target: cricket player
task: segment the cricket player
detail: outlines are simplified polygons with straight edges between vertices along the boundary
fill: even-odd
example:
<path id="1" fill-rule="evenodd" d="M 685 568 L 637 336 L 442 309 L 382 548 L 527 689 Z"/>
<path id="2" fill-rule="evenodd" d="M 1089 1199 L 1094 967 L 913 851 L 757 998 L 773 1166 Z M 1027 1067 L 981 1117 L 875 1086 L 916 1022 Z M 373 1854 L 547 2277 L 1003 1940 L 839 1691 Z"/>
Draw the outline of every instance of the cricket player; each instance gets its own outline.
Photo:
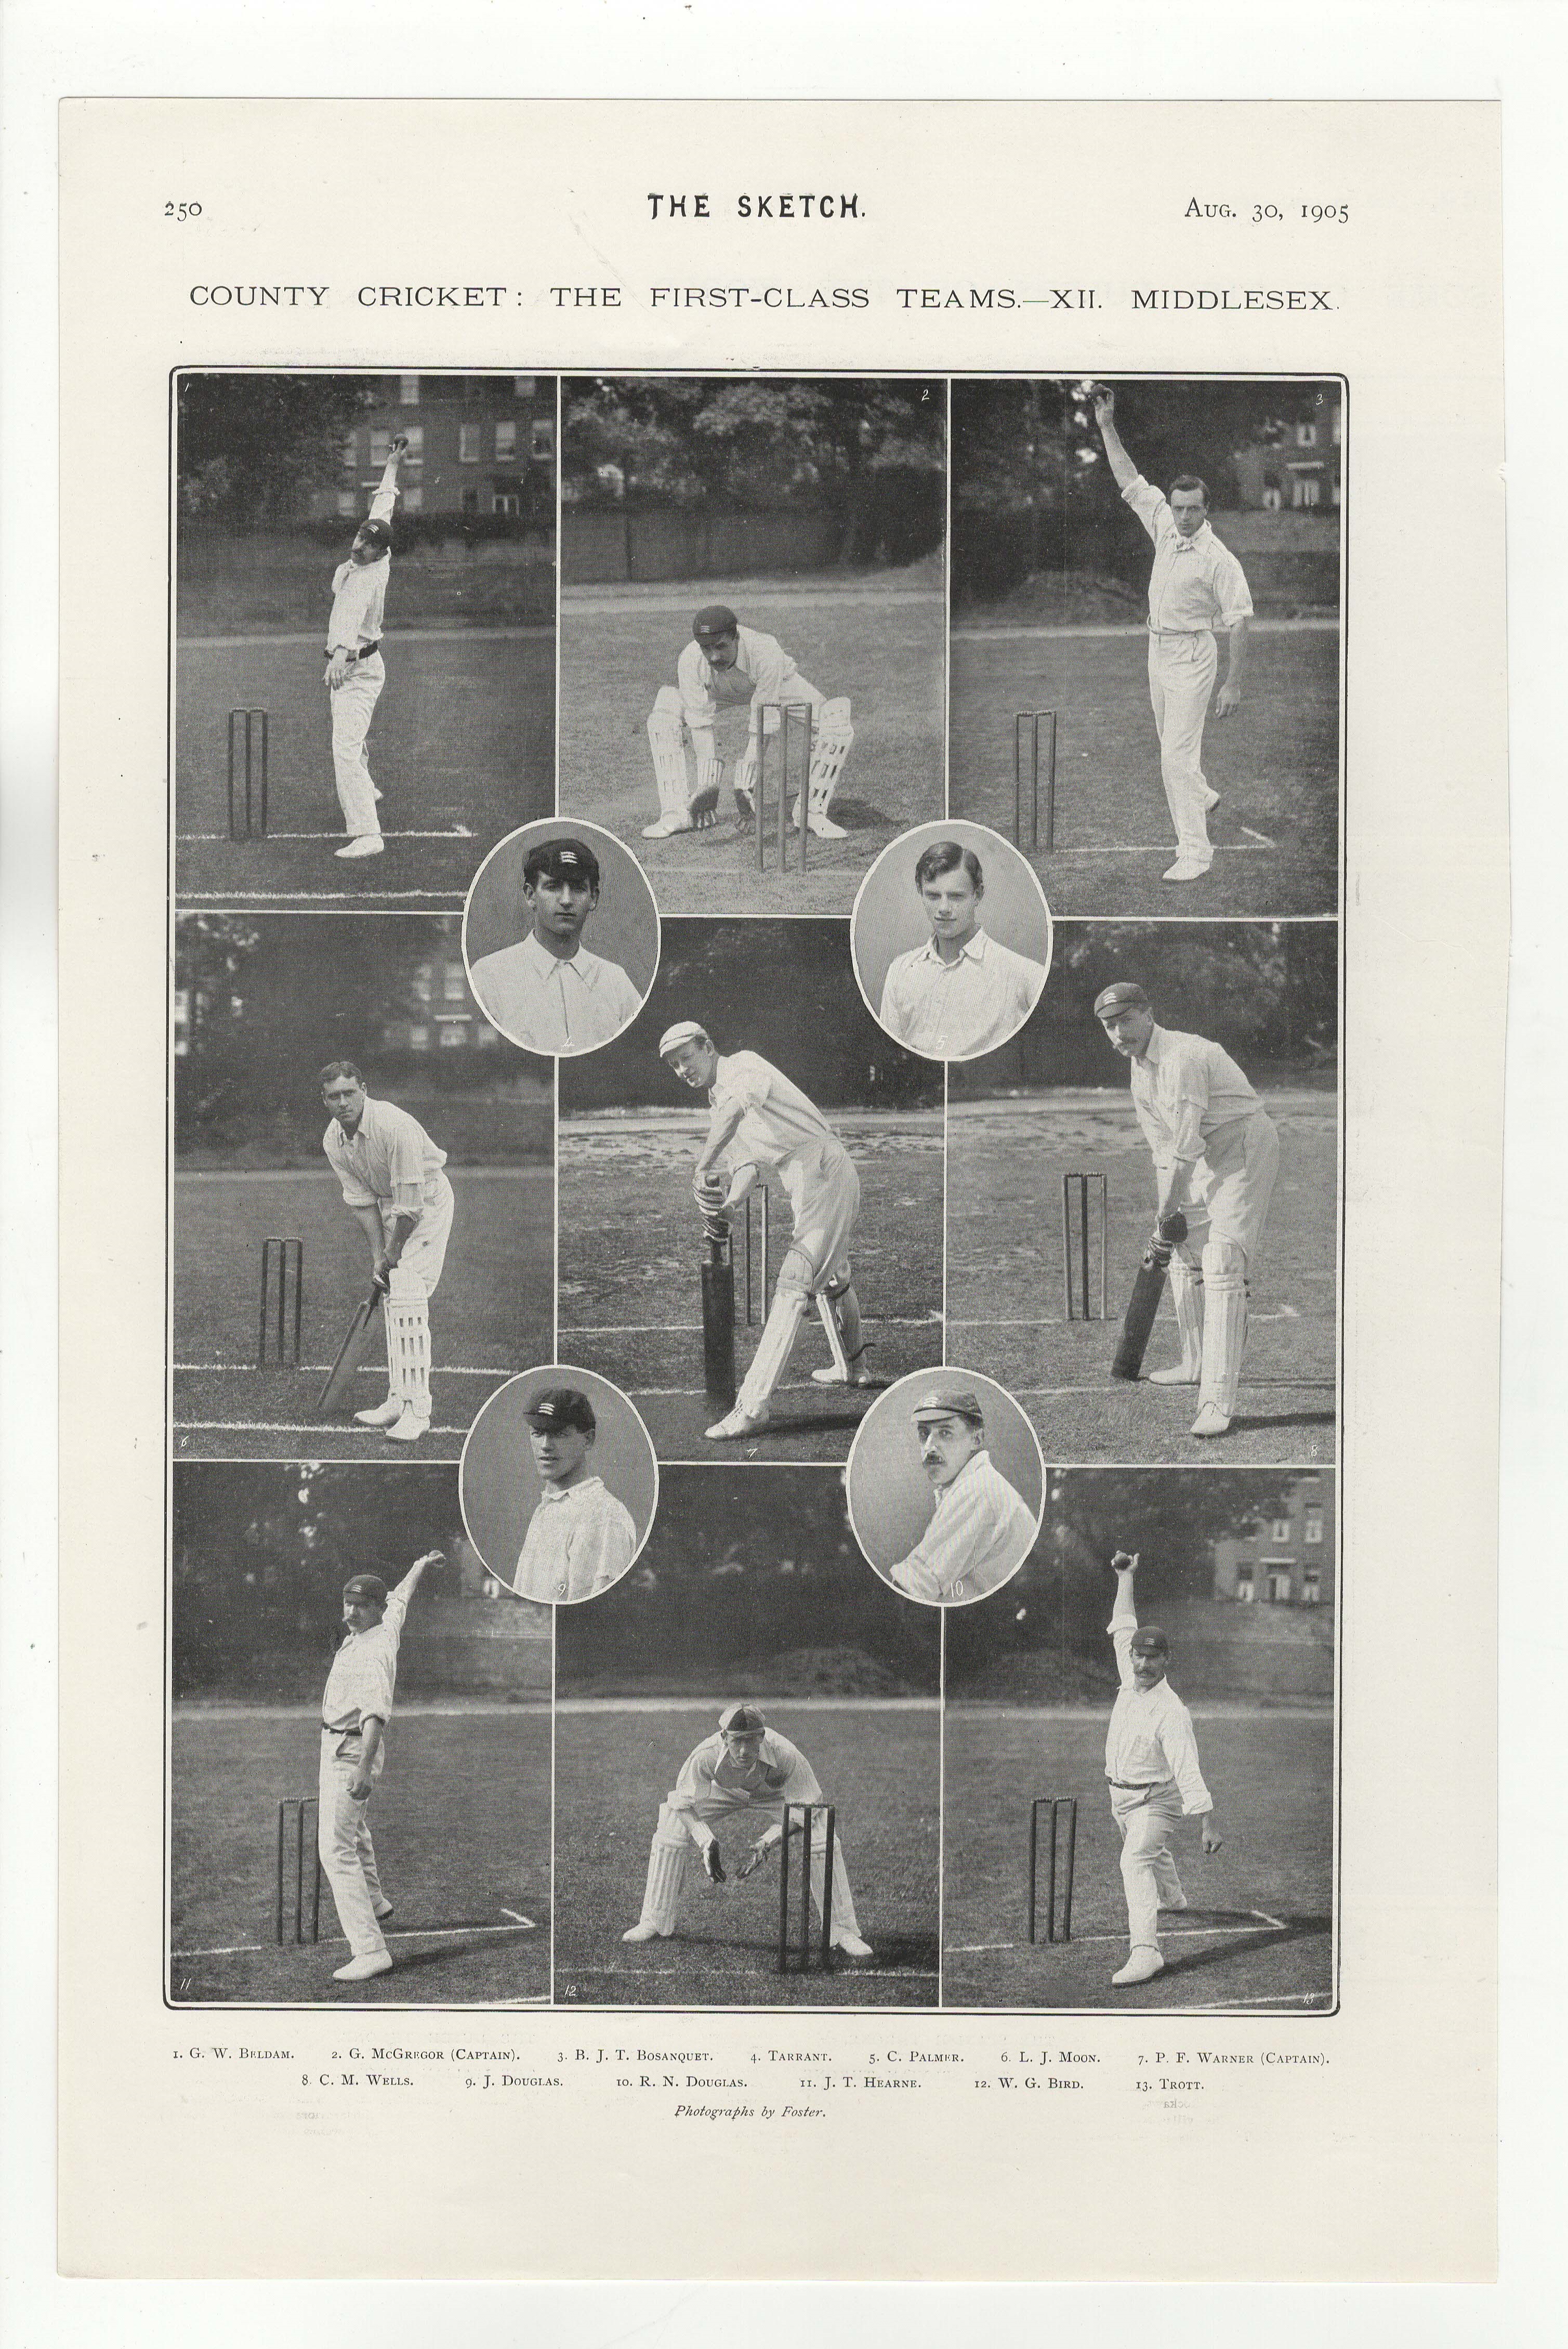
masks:
<path id="1" fill-rule="evenodd" d="M 1047 968 L 991 939 L 979 922 L 985 890 L 983 868 L 975 853 L 953 840 L 929 845 L 916 862 L 914 880 L 932 934 L 925 944 L 894 958 L 886 976 L 878 1016 L 882 1026 L 896 1040 L 930 1058 L 964 1060 L 995 1049 L 1010 1040 L 1029 1017 L 1046 983 Z"/>
<path id="2" fill-rule="evenodd" d="M 321 1071 L 322 1101 L 331 1114 L 322 1145 L 347 1206 L 370 1247 L 373 1281 L 384 1295 L 389 1392 L 381 1405 L 355 1413 L 359 1424 L 383 1431 L 391 1441 L 411 1444 L 428 1433 L 431 1415 L 428 1302 L 440 1278 L 456 1203 L 444 1169 L 446 1159 L 412 1115 L 393 1104 L 369 1097 L 363 1073 L 349 1061 L 335 1061 Z"/>
<path id="3" fill-rule="evenodd" d="M 1038 1532 L 1038 1517 L 991 1461 L 986 1443 L 983 1407 L 974 1391 L 937 1386 L 921 1394 L 913 1412 L 923 1465 L 935 1495 L 934 1515 L 918 1546 L 890 1571 L 892 1585 L 909 1597 L 932 1604 L 963 1603 L 983 1598 L 1004 1584 L 1027 1557 Z"/>
<path id="4" fill-rule="evenodd" d="M 525 1409 L 533 1463 L 542 1487 L 517 1561 L 512 1587 L 519 1597 L 547 1603 L 577 1603 L 611 1588 L 630 1567 L 638 1544 L 632 1515 L 592 1471 L 591 1457 L 597 1433 L 595 1414 L 588 1396 L 575 1388 L 541 1389 Z"/>
<path id="5" fill-rule="evenodd" d="M 811 833 L 823 839 L 843 839 L 845 833 L 828 812 L 854 737 L 848 698 L 828 698 L 798 672 L 795 661 L 771 635 L 742 626 L 727 605 L 711 605 L 696 613 L 692 634 L 677 660 L 677 685 L 660 688 L 646 725 L 659 801 L 659 818 L 642 831 L 644 838 L 657 839 L 713 825 L 723 773 L 713 731 L 719 708 L 747 707 L 748 743 L 735 771 L 734 790 L 738 816 L 748 825 L 754 821 L 758 730 L 765 704 L 803 704 L 812 714 L 813 744 L 808 787 L 807 821 Z M 689 738 L 695 761 L 696 784 L 688 786 L 685 745 Z M 781 721 L 771 709 L 766 721 L 770 738 Z M 790 821 L 799 822 L 798 795 Z"/>
<path id="6" fill-rule="evenodd" d="M 1112 1977 L 1112 1986 L 1124 1987 L 1147 1981 L 1163 1969 L 1158 1925 L 1160 1909 L 1181 1909 L 1188 1905 L 1170 1846 L 1171 1830 L 1183 1816 L 1201 1816 L 1202 1852 L 1210 1856 L 1222 1846 L 1212 1799 L 1202 1777 L 1191 1714 L 1166 1680 L 1170 1645 L 1164 1632 L 1152 1625 L 1140 1628 L 1134 1597 L 1137 1556 L 1118 1551 L 1112 1559 L 1117 1591 L 1109 1631 L 1116 1653 L 1119 1687 L 1107 1734 L 1105 1768 L 1121 1845 L 1120 1868 L 1129 1911 L 1129 1960 Z"/>
<path id="7" fill-rule="evenodd" d="M 390 570 L 391 517 L 395 508 L 400 463 L 409 446 L 407 435 L 397 435 L 392 441 L 379 487 L 371 499 L 368 517 L 356 533 L 348 558 L 335 571 L 325 657 L 336 790 L 349 838 L 334 854 L 346 860 L 382 854 L 384 845 L 377 807 L 381 794 L 372 780 L 367 753 L 367 733 L 387 677 L 380 650 L 386 593 Z"/>
<path id="8" fill-rule="evenodd" d="M 1119 982 L 1100 991 L 1093 1009 L 1114 1051 L 1130 1062 L 1132 1105 L 1151 1153 L 1156 1181 L 1156 1230 L 1161 1240 L 1173 1242 L 1169 1278 L 1182 1352 L 1179 1365 L 1150 1374 L 1156 1385 L 1198 1384 L 1201 1406 L 1190 1433 L 1200 1440 L 1223 1436 L 1232 1423 L 1247 1337 L 1249 1296 L 1279 1165 L 1278 1133 L 1247 1079 L 1222 1046 L 1197 1036 L 1158 1027 L 1145 989 L 1134 982 Z"/>
<path id="9" fill-rule="evenodd" d="M 1201 763 L 1203 728 L 1218 667 L 1214 630 L 1228 631 L 1227 669 L 1213 706 L 1222 721 L 1239 709 L 1252 602 L 1243 566 L 1208 523 L 1208 488 L 1198 476 L 1183 473 L 1172 481 L 1169 500 L 1141 476 L 1129 456 L 1114 426 L 1115 393 L 1101 385 L 1093 391 L 1095 413 L 1116 485 L 1154 543 L 1154 556 L 1149 588 L 1149 684 L 1161 749 L 1161 776 L 1177 838 L 1177 859 L 1161 878 L 1184 884 L 1201 878 L 1213 862 L 1206 818 L 1220 796 L 1209 786 Z"/>
<path id="10" fill-rule="evenodd" d="M 738 1881 L 748 1878 L 783 1843 L 783 1813 L 786 1803 L 822 1803 L 825 1799 L 810 1765 L 791 1741 L 769 1726 L 758 1705 L 744 1702 L 729 1705 L 719 1716 L 718 1732 L 699 1744 L 683 1764 L 674 1790 L 662 1805 L 651 1846 L 641 1917 L 621 1938 L 631 1944 L 672 1936 L 676 1930 L 682 1890 L 694 1854 L 710 1883 L 719 1887 L 728 1880 L 714 1825 L 740 1815 L 761 1827 L 738 1873 Z M 831 1946 L 851 1959 L 864 1961 L 873 1953 L 861 1936 L 841 1843 L 835 1831 L 830 1931 Z M 820 1918 L 826 1891 L 824 1851 L 813 1836 L 812 1895 Z"/>
<path id="11" fill-rule="evenodd" d="M 599 903 L 601 874 L 597 857 L 586 843 L 572 838 L 543 841 L 530 848 L 524 863 L 522 890 L 528 928 L 519 942 L 481 957 L 470 969 L 474 996 L 492 1025 L 523 1049 L 563 1057 L 583 1053 L 612 1040 L 638 1014 L 643 998 L 621 966 L 589 952 L 582 944 L 583 929 Z"/>
<path id="12" fill-rule="evenodd" d="M 418 1558 L 393 1590 L 375 1573 L 356 1573 L 344 1586 L 341 1638 L 322 1697 L 317 1809 L 318 1853 L 351 1953 L 347 1962 L 335 1971 L 334 1980 L 356 1983 L 387 1971 L 393 1966 L 381 1927 L 394 1910 L 381 1883 L 366 1814 L 368 1799 L 385 1767 L 385 1734 L 392 1714 L 401 1630 L 415 1590 L 426 1570 L 444 1563 L 443 1553 L 434 1550 Z"/>
<path id="13" fill-rule="evenodd" d="M 788 1364 L 804 1315 L 814 1299 L 832 1356 L 831 1366 L 812 1373 L 817 1383 L 870 1385 L 860 1306 L 853 1284 L 849 1245 L 860 1211 L 861 1187 L 853 1162 L 820 1112 L 790 1081 L 759 1055 L 745 1050 L 720 1057 L 702 1026 L 689 1020 L 671 1026 L 659 1040 L 658 1055 L 680 1082 L 707 1094 L 713 1114 L 693 1173 L 693 1193 L 706 1225 L 732 1212 L 769 1172 L 777 1174 L 793 1212 L 793 1234 L 781 1261 L 763 1331 L 733 1410 L 706 1432 L 710 1441 L 742 1439 L 769 1422 L 770 1397 Z"/>

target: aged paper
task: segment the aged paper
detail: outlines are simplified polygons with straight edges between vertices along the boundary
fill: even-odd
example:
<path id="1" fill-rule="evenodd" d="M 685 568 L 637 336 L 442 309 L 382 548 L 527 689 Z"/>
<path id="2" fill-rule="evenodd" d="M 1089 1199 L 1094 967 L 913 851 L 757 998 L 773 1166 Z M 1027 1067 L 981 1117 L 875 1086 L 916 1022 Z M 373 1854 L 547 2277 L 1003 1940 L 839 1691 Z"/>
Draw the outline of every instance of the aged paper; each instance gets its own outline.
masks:
<path id="1" fill-rule="evenodd" d="M 1492 2270 L 1494 1430 L 1494 1361 L 1506 895 L 1497 116 L 1486 107 L 98 102 L 63 113 L 63 445 L 89 446 L 114 382 L 117 612 L 102 626 L 98 484 L 65 468 L 62 660 L 65 1479 L 61 2261 L 77 2274 L 1476 2281 Z M 1150 1366 L 1192 1355 L 1193 1388 L 1111 1387 L 1107 1368 L 1156 1196 L 1103 1025 L 1126 981 L 1222 1054 Z M 396 1922 L 310 1848 L 370 1764 L 339 1738 L 392 1698 L 324 1682 L 346 1572 L 404 1573 L 443 1547 L 409 1609 L 376 1826 Z M 1213 1794 L 1213 1877 L 1197 1842 L 1209 1791 L 1174 1754 L 1102 1766 L 1121 1553 L 1140 1552 Z M 397 1437 L 316 1403 L 375 1257 L 376 1167 L 320 1155 L 327 1112 L 356 1127 L 359 1058 L 402 1137 L 399 1256 L 373 1306 Z M 675 1061 L 705 1018 L 721 1054 L 779 1063 L 811 1094 L 766 1182 L 704 1228 L 688 1202 L 708 1089 L 761 1081 Z M 888 993 L 947 874 L 916 860 L 950 835 L 984 864 L 987 924 L 1026 975 L 947 1009 Z M 511 998 L 487 1041 L 471 1003 L 586 845 L 596 864 L 589 949 L 623 976 Z M 729 1446 L 702 1257 L 728 1277 L 744 1410 L 791 1280 L 806 1327 L 766 1419 Z M 746 1700 L 750 1805 L 811 1805 L 819 1901 L 799 1841 L 759 1861 L 698 1757 Z M 545 1559 L 543 1488 L 592 1442 L 600 1569 Z M 1189 1908 L 1139 1909 L 1147 1817 L 1180 1779 L 1169 1822 Z M 1138 466 L 1216 520 L 1185 552 L 1141 533 Z M 385 602 L 356 605 L 350 540 L 381 495 L 395 516 Z M 951 1543 L 942 1497 L 984 1426 L 991 1481 Z M 372 2138 L 378 2184 L 345 2246 L 334 2202 Z M 1409 1622 L 1409 1559 L 1442 1559 L 1443 1607 Z M 100 1362 L 116 1363 L 113 1419 L 72 1409 Z M 760 770 L 721 652 L 756 686 Z M 876 1399 L 831 1379 L 872 1337 Z M 377 218 L 389 153 L 418 200 Z M 1121 2226 L 1130 2163 L 1140 2181 L 1136 2262 Z M 1429 1260 L 1462 1195 L 1466 1244 Z"/>

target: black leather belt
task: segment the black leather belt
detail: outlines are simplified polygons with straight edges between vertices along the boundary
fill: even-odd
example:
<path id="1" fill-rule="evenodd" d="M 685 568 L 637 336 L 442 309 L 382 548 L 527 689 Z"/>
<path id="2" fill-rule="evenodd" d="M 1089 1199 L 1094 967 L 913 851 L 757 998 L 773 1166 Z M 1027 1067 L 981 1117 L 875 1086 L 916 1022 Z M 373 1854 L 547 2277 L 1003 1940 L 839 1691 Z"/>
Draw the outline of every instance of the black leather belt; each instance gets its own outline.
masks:
<path id="1" fill-rule="evenodd" d="M 379 650 L 380 639 L 361 647 L 357 651 L 346 653 L 345 657 L 350 663 L 366 660 Z M 324 653 L 324 658 L 329 661 L 334 657 L 332 648 L 328 647 Z"/>

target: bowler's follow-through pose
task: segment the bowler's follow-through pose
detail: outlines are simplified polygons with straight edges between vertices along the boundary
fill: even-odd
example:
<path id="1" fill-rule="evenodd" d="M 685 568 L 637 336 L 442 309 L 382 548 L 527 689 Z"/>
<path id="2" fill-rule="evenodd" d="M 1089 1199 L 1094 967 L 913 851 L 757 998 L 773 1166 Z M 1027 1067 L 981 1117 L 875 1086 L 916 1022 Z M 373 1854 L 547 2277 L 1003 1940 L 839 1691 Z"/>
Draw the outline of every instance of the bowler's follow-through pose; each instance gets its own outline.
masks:
<path id="1" fill-rule="evenodd" d="M 1154 557 L 1149 588 L 1149 684 L 1161 749 L 1161 776 L 1177 839 L 1177 861 L 1161 877 L 1170 883 L 1199 880 L 1213 863 L 1206 820 L 1219 795 L 1209 785 L 1202 767 L 1202 732 L 1217 669 L 1214 629 L 1228 631 L 1228 667 L 1213 706 L 1222 720 L 1238 709 L 1252 599 L 1241 564 L 1208 524 L 1208 490 L 1200 477 L 1183 473 L 1172 481 L 1169 500 L 1143 478 L 1129 456 L 1114 426 L 1115 393 L 1097 386 L 1093 406 L 1116 485 L 1153 542 Z"/>
<path id="2" fill-rule="evenodd" d="M 1114 1050 L 1130 1061 L 1133 1107 L 1151 1153 L 1156 1178 L 1156 1238 L 1172 1244 L 1169 1277 L 1182 1351 L 1180 1364 L 1150 1374 L 1157 1385 L 1199 1384 L 1201 1405 L 1191 1433 L 1201 1439 L 1222 1436 L 1234 1413 L 1247 1334 L 1249 1298 L 1279 1164 L 1278 1132 L 1243 1073 L 1220 1045 L 1200 1037 L 1158 1027 L 1145 989 L 1134 982 L 1119 982 L 1101 990 L 1093 1009 Z"/>
<path id="3" fill-rule="evenodd" d="M 391 518 L 396 503 L 399 467 L 409 442 L 400 434 L 392 442 L 379 488 L 372 497 L 368 517 L 356 533 L 347 559 L 334 572 L 332 608 L 327 631 L 325 683 L 330 699 L 333 758 L 337 793 L 349 840 L 334 853 L 340 858 L 363 858 L 381 853 L 384 846 L 377 807 L 381 794 L 372 779 L 367 752 L 367 731 L 387 676 L 380 650 L 386 593 L 390 569 Z"/>
<path id="4" fill-rule="evenodd" d="M 676 686 L 660 688 L 646 726 L 659 799 L 659 817 L 642 833 L 649 840 L 713 826 L 723 777 L 714 730 L 719 707 L 746 707 L 748 710 L 747 744 L 733 774 L 737 814 L 748 824 L 755 815 L 758 730 L 766 724 L 770 739 L 779 722 L 772 705 L 799 704 L 811 713 L 813 738 L 806 816 L 811 833 L 829 840 L 846 836 L 828 812 L 854 736 L 848 698 L 829 698 L 799 674 L 793 659 L 771 635 L 742 626 L 727 605 L 707 605 L 695 616 L 692 637 L 678 657 Z M 690 739 L 696 779 L 688 777 L 686 746 Z"/>
<path id="5" fill-rule="evenodd" d="M 444 1171 L 445 1156 L 407 1111 L 368 1096 L 364 1077 L 352 1061 L 331 1062 L 321 1073 L 322 1100 L 332 1114 L 322 1145 L 346 1201 L 370 1246 L 373 1279 L 385 1297 L 389 1392 L 381 1405 L 356 1413 L 357 1421 L 399 1443 L 412 1443 L 428 1432 L 431 1414 L 428 1301 L 440 1279 L 456 1202 Z"/>
<path id="6" fill-rule="evenodd" d="M 1159 1937 L 1159 1910 L 1185 1909 L 1188 1904 L 1170 1847 L 1170 1832 L 1183 1816 L 1201 1816 L 1203 1854 L 1214 1854 L 1222 1844 L 1212 1800 L 1202 1775 L 1191 1715 L 1166 1679 L 1170 1644 L 1160 1628 L 1139 1625 L 1134 1595 L 1137 1556 L 1119 1551 L 1111 1560 L 1116 1578 L 1116 1602 L 1108 1629 L 1116 1652 L 1119 1687 L 1107 1734 L 1105 1769 L 1121 1845 L 1120 1868 L 1128 1908 L 1130 1951 L 1127 1962 L 1112 1977 L 1113 1986 L 1125 1987 L 1145 1982 L 1164 1969 Z"/>
<path id="7" fill-rule="evenodd" d="M 861 1189 L 852 1160 L 824 1118 L 799 1088 L 759 1055 L 746 1050 L 720 1056 L 702 1026 L 688 1020 L 668 1029 L 659 1040 L 658 1055 L 683 1083 L 707 1093 L 712 1111 L 708 1132 L 697 1157 L 692 1188 L 704 1221 L 728 1216 L 769 1170 L 778 1174 L 794 1214 L 793 1235 L 780 1264 L 763 1332 L 733 1410 L 706 1432 L 711 1441 L 743 1438 L 768 1423 L 770 1396 L 786 1369 L 806 1309 L 815 1299 L 833 1359 L 832 1368 L 812 1373 L 819 1383 L 871 1383 L 848 1247 L 859 1215 Z"/>
<path id="8" fill-rule="evenodd" d="M 343 1588 L 342 1619 L 345 1629 L 322 1695 L 317 1809 L 318 1852 L 351 1952 L 347 1963 L 335 1970 L 334 1979 L 353 1983 L 389 1971 L 393 1963 L 381 1928 L 393 1909 L 381 1882 L 367 1817 L 367 1801 L 385 1767 L 385 1734 L 392 1714 L 401 1630 L 408 1605 L 426 1569 L 445 1562 L 441 1551 L 421 1556 L 391 1592 L 381 1577 L 366 1573 L 354 1575 Z"/>
<path id="9" fill-rule="evenodd" d="M 769 1727 L 757 1705 L 738 1702 L 721 1713 L 717 1733 L 701 1743 L 683 1763 L 675 1788 L 662 1805 L 651 1846 L 641 1917 L 621 1938 L 636 1944 L 674 1934 L 689 1861 L 696 1856 L 709 1881 L 720 1886 L 727 1880 L 714 1824 L 738 1816 L 758 1819 L 760 1829 L 737 1876 L 744 1880 L 783 1842 L 785 1805 L 822 1804 L 823 1793 L 808 1761 L 789 1739 Z M 830 1899 L 830 1946 L 855 1961 L 872 1957 L 872 1949 L 861 1937 L 841 1846 L 835 1837 L 830 1893 L 824 1882 L 825 1861 L 820 1846 L 813 1853 L 812 1892 L 820 1916 Z"/>

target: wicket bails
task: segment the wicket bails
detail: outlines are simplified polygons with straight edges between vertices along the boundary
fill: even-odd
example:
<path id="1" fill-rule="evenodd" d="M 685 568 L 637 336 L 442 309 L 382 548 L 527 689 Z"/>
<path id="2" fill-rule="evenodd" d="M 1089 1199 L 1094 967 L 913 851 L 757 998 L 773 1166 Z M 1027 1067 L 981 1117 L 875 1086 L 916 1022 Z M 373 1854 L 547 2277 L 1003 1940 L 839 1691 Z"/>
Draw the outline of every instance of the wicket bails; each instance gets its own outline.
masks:
<path id="1" fill-rule="evenodd" d="M 758 712 L 757 761 L 755 781 L 755 835 L 758 870 L 766 868 L 769 718 L 773 714 L 779 721 L 773 736 L 779 750 L 779 799 L 777 819 L 779 868 L 781 874 L 789 867 L 790 765 L 789 751 L 792 731 L 799 737 L 801 754 L 799 763 L 798 825 L 800 871 L 807 869 L 809 832 L 810 781 L 812 750 L 812 709 L 808 703 L 763 704 Z"/>
<path id="2" fill-rule="evenodd" d="M 1052 854 L 1055 846 L 1057 722 L 1056 709 L 1017 712 L 1015 719 L 1015 845 L 1024 848 L 1024 810 L 1026 766 L 1027 761 L 1031 796 L 1031 811 L 1027 845 Z M 1040 834 L 1040 756 L 1042 722 L 1046 728 L 1047 761 L 1044 840 Z"/>
<path id="3" fill-rule="evenodd" d="M 800 1802 L 784 1804 L 780 1866 L 778 1971 L 781 1974 L 811 1969 L 814 1950 L 821 1969 L 831 1966 L 831 1916 L 837 1808 L 831 1805 Z M 822 1820 L 821 1847 L 823 1863 L 820 1928 L 814 1935 L 811 1916 L 813 1820 L 820 1815 Z M 790 1896 L 790 1840 L 793 1820 L 799 1816 L 801 1847 L 799 1867 L 799 1940 L 795 1940 Z"/>
<path id="4" fill-rule="evenodd" d="M 1049 1811 L 1047 1872 L 1047 1942 L 1070 1941 L 1078 1803 L 1076 1798 L 1036 1797 L 1032 1802 L 1029 1825 L 1027 1918 L 1029 1942 L 1037 1942 L 1037 1888 L 1040 1816 L 1043 1808 Z M 1065 1843 L 1059 1878 L 1062 1887 L 1061 1928 L 1057 1930 L 1057 1909 L 1059 1820 L 1065 1821 Z"/>
<path id="5" fill-rule="evenodd" d="M 228 721 L 227 784 L 229 836 L 232 840 L 265 837 L 268 828 L 269 750 L 269 714 L 263 707 L 232 709 Z"/>
<path id="6" fill-rule="evenodd" d="M 280 1366 L 297 1368 L 300 1364 L 303 1303 L 303 1239 L 269 1237 L 263 1239 L 257 1368 L 265 1368 L 269 1361 L 269 1340 L 275 1336 L 275 1351 L 273 1357 Z"/>
<path id="7" fill-rule="evenodd" d="M 281 1946 L 285 1940 L 285 1921 L 291 1925 L 294 1944 L 315 1943 L 319 1937 L 321 1873 L 317 1836 L 319 1806 L 315 1795 L 280 1799 L 277 1809 L 274 1920 L 275 1940 Z M 291 1913 L 285 1896 L 288 1874 L 293 1868 L 293 1902 Z M 306 1853 L 307 1842 L 311 1856 L 307 1889 Z"/>
<path id="8" fill-rule="evenodd" d="M 1062 1227 L 1065 1319 L 1094 1319 L 1090 1287 L 1091 1247 L 1090 1243 L 1091 1199 L 1099 1198 L 1099 1319 L 1108 1319 L 1108 1189 L 1106 1174 L 1068 1171 L 1062 1175 Z M 1075 1283 L 1075 1255 L 1078 1260 L 1078 1277 Z"/>
<path id="9" fill-rule="evenodd" d="M 772 1263 L 771 1257 L 769 1194 L 765 1185 L 745 1195 L 745 1254 L 744 1260 L 745 1322 L 748 1327 L 766 1322 L 770 1300 Z M 753 1263 L 756 1257 L 761 1280 L 754 1297 Z M 754 1238 L 759 1238 L 759 1251 L 754 1245 Z M 754 1200 L 758 1206 L 754 1220 Z"/>

